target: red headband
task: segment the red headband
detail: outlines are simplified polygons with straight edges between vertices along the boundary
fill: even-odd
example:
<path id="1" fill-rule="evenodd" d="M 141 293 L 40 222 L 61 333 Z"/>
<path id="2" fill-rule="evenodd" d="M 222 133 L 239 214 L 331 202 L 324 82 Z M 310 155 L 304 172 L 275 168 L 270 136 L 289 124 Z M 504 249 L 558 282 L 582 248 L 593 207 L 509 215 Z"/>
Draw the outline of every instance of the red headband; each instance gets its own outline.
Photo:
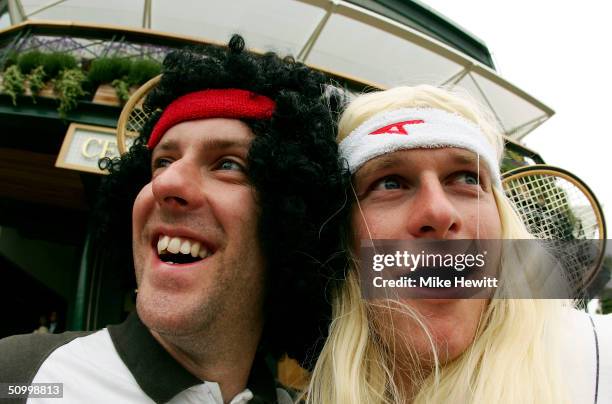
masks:
<path id="1" fill-rule="evenodd" d="M 270 119 L 275 109 L 275 102 L 269 98 L 246 90 L 236 89 L 210 89 L 189 93 L 178 98 L 167 106 L 153 129 L 147 145 L 150 151 L 156 146 L 169 128 L 181 122 L 190 120 L 212 118 L 224 118 L 237 119 L 241 118 L 260 119 Z"/>

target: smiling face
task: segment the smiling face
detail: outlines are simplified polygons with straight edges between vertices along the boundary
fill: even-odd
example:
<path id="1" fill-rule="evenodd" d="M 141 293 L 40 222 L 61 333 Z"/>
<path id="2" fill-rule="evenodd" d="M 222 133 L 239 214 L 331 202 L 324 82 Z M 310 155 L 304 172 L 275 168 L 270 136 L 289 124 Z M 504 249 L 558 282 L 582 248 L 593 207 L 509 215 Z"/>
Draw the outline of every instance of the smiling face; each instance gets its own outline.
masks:
<path id="1" fill-rule="evenodd" d="M 429 239 L 501 239 L 501 225 L 488 170 L 480 160 L 480 168 L 475 153 L 457 148 L 436 149 L 417 149 L 398 151 L 370 160 L 354 176 L 355 189 L 360 203 L 352 213 L 352 223 L 356 236 L 354 247 L 358 247 L 362 239 L 396 239 L 400 240 Z M 482 312 L 488 301 L 480 299 L 410 299 L 405 302 L 420 315 L 431 335 L 442 363 L 452 360 L 464 351 L 474 338 Z M 408 342 L 422 359 L 428 358 L 431 350 L 429 340 L 419 324 L 408 315 L 383 309 L 377 317 L 380 332 Z M 391 330 L 386 325 L 390 320 L 393 325 Z"/>
<path id="2" fill-rule="evenodd" d="M 263 323 L 264 261 L 257 238 L 258 214 L 254 190 L 247 180 L 247 154 L 254 135 L 245 123 L 234 119 L 207 119 L 183 122 L 170 128 L 152 152 L 152 180 L 139 193 L 133 206 L 133 241 L 134 261 L 138 286 L 137 310 L 144 323 L 158 334 L 189 335 L 204 331 L 213 326 L 232 326 L 238 323 L 247 323 L 254 332 L 259 332 Z"/>

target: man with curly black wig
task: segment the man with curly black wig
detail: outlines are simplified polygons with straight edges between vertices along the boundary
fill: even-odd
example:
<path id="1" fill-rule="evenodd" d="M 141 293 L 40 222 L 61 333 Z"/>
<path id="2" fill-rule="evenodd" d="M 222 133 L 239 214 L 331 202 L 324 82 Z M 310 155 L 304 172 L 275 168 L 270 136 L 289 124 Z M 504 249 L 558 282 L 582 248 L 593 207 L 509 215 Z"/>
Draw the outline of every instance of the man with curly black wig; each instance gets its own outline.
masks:
<path id="1" fill-rule="evenodd" d="M 138 289 L 136 311 L 120 326 L 111 326 L 91 335 L 74 334 L 46 343 L 46 354 L 33 354 L 19 365 L 12 364 L 15 374 L 32 374 L 28 382 L 64 382 L 64 397 L 76 402 L 105 401 L 154 402 L 292 402 L 286 391 L 276 388 L 267 361 L 276 362 L 285 352 L 308 368 L 316 359 L 330 320 L 329 295 L 345 266 L 339 246 L 346 178 L 338 161 L 333 118 L 334 102 L 323 96 L 327 78 L 290 59 L 281 59 L 273 53 L 258 56 L 245 51 L 242 38 L 234 35 L 227 48 L 210 47 L 172 52 L 166 57 L 161 81 L 147 98 L 145 107 L 154 113 L 130 151 L 119 160 L 101 162 L 111 173 L 102 188 L 99 210 L 110 214 L 100 226 L 99 243 L 118 259 L 129 261 L 127 253 L 132 254 Z M 22 350 L 24 343 L 19 338 L 4 342 L 4 352 Z M 29 373 L 35 361 L 38 368 Z"/>

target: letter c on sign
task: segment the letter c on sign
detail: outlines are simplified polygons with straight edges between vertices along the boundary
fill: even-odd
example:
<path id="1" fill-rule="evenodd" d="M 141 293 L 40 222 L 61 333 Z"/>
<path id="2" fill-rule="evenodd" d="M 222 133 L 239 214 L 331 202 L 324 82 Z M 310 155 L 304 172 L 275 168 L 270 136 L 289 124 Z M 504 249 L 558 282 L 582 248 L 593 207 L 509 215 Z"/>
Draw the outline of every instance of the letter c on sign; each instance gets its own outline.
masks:
<path id="1" fill-rule="evenodd" d="M 82 155 L 86 158 L 90 159 L 93 158 L 97 158 L 99 152 L 90 153 L 89 151 L 90 145 L 94 142 L 101 146 L 102 142 L 98 139 L 94 137 L 89 137 L 83 144 L 82 151 Z"/>

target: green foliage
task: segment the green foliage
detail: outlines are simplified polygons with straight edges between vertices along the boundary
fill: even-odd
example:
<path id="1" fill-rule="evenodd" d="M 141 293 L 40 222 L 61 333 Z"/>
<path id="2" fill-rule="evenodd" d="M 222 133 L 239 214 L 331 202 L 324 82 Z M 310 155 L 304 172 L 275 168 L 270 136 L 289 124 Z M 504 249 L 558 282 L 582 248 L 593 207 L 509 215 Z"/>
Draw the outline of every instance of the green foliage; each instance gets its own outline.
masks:
<path id="1" fill-rule="evenodd" d="M 129 87 L 133 85 L 141 85 L 161 73 L 161 64 L 153 59 L 139 59 L 134 61 L 123 57 L 107 57 L 96 59 L 91 62 L 87 76 L 80 70 L 78 60 L 71 54 L 61 52 L 45 53 L 38 50 L 34 50 L 19 54 L 13 52 L 7 55 L 4 60 L 4 66 L 11 67 L 4 74 L 4 92 L 10 95 L 15 105 L 18 95 L 24 94 L 27 82 L 34 97 L 45 85 L 45 80 L 53 79 L 53 83 L 60 102 L 59 112 L 62 117 L 77 105 L 78 99 L 87 93 L 83 86 L 92 91 L 97 85 L 111 83 L 115 90 L 121 102 L 125 103 L 129 97 Z"/>
<path id="2" fill-rule="evenodd" d="M 74 69 L 77 67 L 78 63 L 76 59 L 73 55 L 67 53 L 57 52 L 53 52 L 45 55 L 43 59 L 43 63 L 44 69 L 49 78 L 55 78 L 63 70 L 70 69 Z"/>
<path id="3" fill-rule="evenodd" d="M 14 50 L 9 50 L 4 57 L 4 64 L 3 69 L 5 69 L 18 63 L 19 54 Z M 0 68 L 2 68 L 1 65 Z"/>
<path id="4" fill-rule="evenodd" d="M 604 288 L 609 283 L 612 276 L 612 257 L 606 256 L 603 261 L 600 271 L 595 279 L 592 283 L 597 285 L 595 286 L 601 288 L 600 299 L 602 314 L 608 314 L 612 313 L 612 288 Z"/>
<path id="5" fill-rule="evenodd" d="M 502 160 L 501 167 L 501 172 L 504 173 L 513 169 L 523 166 L 527 164 L 524 157 L 515 151 L 506 149 Z"/>
<path id="6" fill-rule="evenodd" d="M 34 69 L 42 65 L 48 77 L 53 78 L 59 74 L 61 70 L 76 68 L 78 63 L 75 57 L 70 54 L 61 52 L 45 53 L 35 50 L 21 54 L 18 59 L 18 63 L 22 72 L 29 75 Z"/>
<path id="7" fill-rule="evenodd" d="M 129 92 L 129 86 L 127 82 L 125 80 L 121 79 L 117 79 L 113 80 L 112 85 L 114 88 L 117 95 L 117 96 L 122 104 L 124 104 L 128 100 L 130 95 Z"/>
<path id="8" fill-rule="evenodd" d="M 602 315 L 603 314 L 611 314 L 612 312 L 612 297 L 608 297 L 601 300 Z"/>
<path id="9" fill-rule="evenodd" d="M 131 66 L 127 81 L 129 85 L 136 85 L 140 86 L 150 79 L 160 74 L 161 72 L 161 64 L 155 60 L 149 59 L 140 59 L 134 61 Z"/>
<path id="10" fill-rule="evenodd" d="M 76 107 L 78 102 L 78 99 L 86 94 L 82 86 L 86 78 L 83 72 L 79 69 L 66 69 L 61 72 L 54 82 L 55 91 L 58 96 L 60 103 L 58 110 L 61 117 L 65 117 L 68 112 Z"/>
<path id="11" fill-rule="evenodd" d="M 2 83 L 3 91 L 11 97 L 13 105 L 17 105 L 16 101 L 18 95 L 22 95 L 25 91 L 25 79 L 22 73 L 17 65 L 12 65 L 5 70 Z"/>
<path id="12" fill-rule="evenodd" d="M 18 65 L 21 71 L 25 74 L 30 74 L 36 67 L 44 65 L 45 54 L 37 50 L 33 50 L 19 55 L 18 60 Z"/>
<path id="13" fill-rule="evenodd" d="M 128 58 L 114 57 L 108 58 L 100 58 L 92 61 L 88 75 L 88 79 L 92 84 L 97 85 L 108 83 L 112 83 L 116 79 L 122 79 L 129 75 L 132 62 Z"/>
<path id="14" fill-rule="evenodd" d="M 34 96 L 45 86 L 45 82 L 46 74 L 43 66 L 37 66 L 27 77 L 27 78 L 34 103 L 35 101 Z"/>

